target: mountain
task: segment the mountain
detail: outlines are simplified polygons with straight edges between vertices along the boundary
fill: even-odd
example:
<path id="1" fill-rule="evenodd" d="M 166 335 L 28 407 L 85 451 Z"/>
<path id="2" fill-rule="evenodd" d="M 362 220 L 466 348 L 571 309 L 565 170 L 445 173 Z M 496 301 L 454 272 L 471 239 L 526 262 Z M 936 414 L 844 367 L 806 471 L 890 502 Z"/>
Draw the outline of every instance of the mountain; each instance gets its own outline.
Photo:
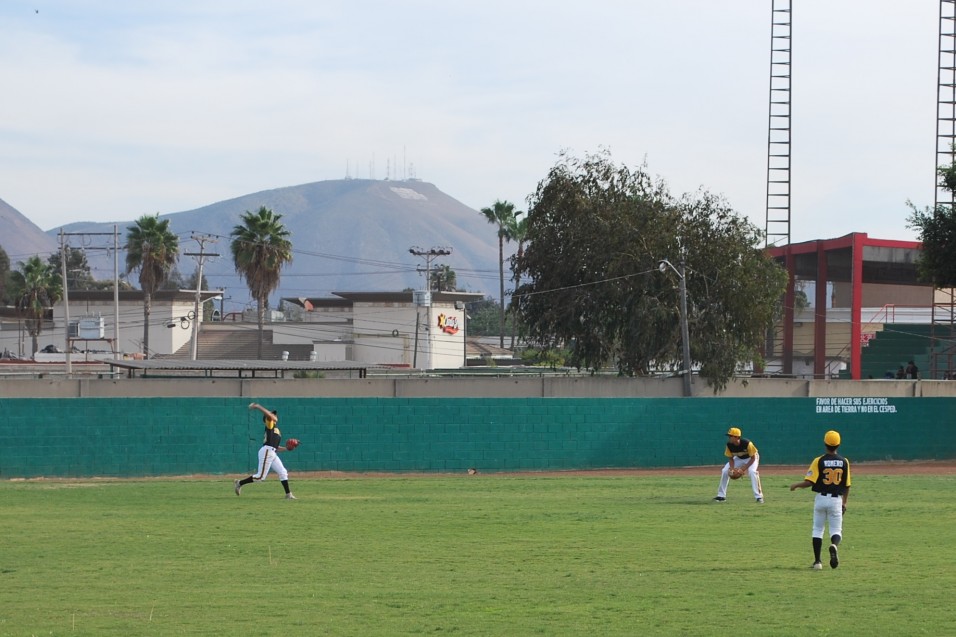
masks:
<path id="1" fill-rule="evenodd" d="M 26 261 L 31 256 L 39 254 L 44 261 L 50 254 L 58 249 L 58 241 L 46 233 L 17 210 L 0 198 L 0 245 L 8 255 L 11 269 L 17 269 L 18 262 Z"/>
<path id="2" fill-rule="evenodd" d="M 434 247 L 448 247 L 452 254 L 431 259 L 430 266 L 447 265 L 456 272 L 458 288 L 497 297 L 498 265 L 497 227 L 488 223 L 483 215 L 440 191 L 435 185 L 417 180 L 400 181 L 349 179 L 323 181 L 253 193 L 188 211 L 160 215 L 180 237 L 179 272 L 187 279 L 195 272 L 198 260 L 181 253 L 198 253 L 201 245 L 191 237 L 207 234 L 215 241 L 206 242 L 204 251 L 221 255 L 205 261 L 204 274 L 211 289 L 224 288 L 229 305 L 249 303 L 248 288 L 235 272 L 230 253 L 230 234 L 243 212 L 266 207 L 283 216 L 281 221 L 291 233 L 294 261 L 282 271 L 280 287 L 272 302 L 281 297 L 326 296 L 335 291 L 396 291 L 423 288 L 426 259 L 409 253 L 412 247 L 427 251 Z M 97 279 L 113 279 L 113 259 L 101 250 L 87 253 Z M 73 223 L 61 228 L 66 232 L 112 233 L 114 223 Z M 119 223 L 121 239 L 124 243 L 130 220 Z M 81 246 L 78 236 L 70 245 Z M 60 229 L 52 229 L 49 235 L 56 236 Z M 121 271 L 126 255 L 120 255 Z M 130 276 L 138 287 L 135 273 Z"/>

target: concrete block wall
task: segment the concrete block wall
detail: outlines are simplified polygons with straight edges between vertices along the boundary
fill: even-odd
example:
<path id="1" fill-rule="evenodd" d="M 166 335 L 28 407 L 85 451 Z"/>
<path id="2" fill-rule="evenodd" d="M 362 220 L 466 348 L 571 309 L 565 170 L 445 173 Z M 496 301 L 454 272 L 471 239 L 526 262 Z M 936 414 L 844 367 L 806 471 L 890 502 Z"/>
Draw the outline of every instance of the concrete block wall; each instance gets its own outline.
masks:
<path id="1" fill-rule="evenodd" d="M 834 427 L 844 435 L 844 453 L 854 461 L 956 459 L 956 438 L 953 422 L 956 398 L 877 397 L 755 398 L 499 398 L 278 397 L 259 400 L 268 407 L 278 409 L 283 436 L 300 438 L 303 447 L 283 456 L 290 471 L 407 472 L 461 472 L 473 467 L 483 472 L 722 465 L 726 428 L 737 425 L 758 446 L 764 464 L 805 464 L 822 451 L 822 433 Z M 247 475 L 254 467 L 262 433 L 261 417 L 247 409 L 248 397 L 6 398 L 1 403 L 13 443 L 0 446 L 0 479 L 39 477 L 148 476 L 203 474 Z"/>

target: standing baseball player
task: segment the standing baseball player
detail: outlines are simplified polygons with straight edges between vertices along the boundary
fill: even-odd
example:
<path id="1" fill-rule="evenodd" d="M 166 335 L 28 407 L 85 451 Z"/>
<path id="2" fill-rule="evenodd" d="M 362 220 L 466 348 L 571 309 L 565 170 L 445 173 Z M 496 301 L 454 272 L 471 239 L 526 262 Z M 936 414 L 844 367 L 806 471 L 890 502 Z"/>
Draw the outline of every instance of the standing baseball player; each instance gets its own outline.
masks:
<path id="1" fill-rule="evenodd" d="M 289 447 L 281 446 L 281 433 L 277 425 L 278 421 L 277 411 L 271 411 L 254 402 L 248 405 L 249 410 L 256 409 L 263 413 L 264 435 L 263 444 L 258 452 L 258 463 L 257 472 L 241 480 L 234 480 L 234 489 L 237 496 L 241 495 L 241 489 L 244 485 L 265 480 L 270 470 L 274 470 L 278 476 L 285 493 L 285 498 L 292 500 L 297 499 L 290 490 L 287 471 L 278 455 L 280 452 L 289 451 L 295 448 L 294 439 L 289 440 Z"/>
<path id="2" fill-rule="evenodd" d="M 826 453 L 814 459 L 808 469 L 804 480 L 790 485 L 790 490 L 809 487 L 816 493 L 813 512 L 812 544 L 814 556 L 813 570 L 822 570 L 821 554 L 825 524 L 829 527 L 831 543 L 829 547 L 830 565 L 834 570 L 839 564 L 838 547 L 842 538 L 842 524 L 851 483 L 850 461 L 837 452 L 842 439 L 838 432 L 832 430 L 827 432 L 824 437 Z"/>
<path id="3" fill-rule="evenodd" d="M 741 430 L 736 427 L 730 427 L 726 434 L 728 438 L 724 454 L 729 460 L 723 467 L 717 495 L 713 499 L 719 502 L 725 502 L 727 490 L 730 479 L 737 479 L 745 474 L 749 474 L 753 492 L 756 503 L 762 504 L 764 500 L 759 475 L 759 453 L 752 441 L 741 437 Z"/>

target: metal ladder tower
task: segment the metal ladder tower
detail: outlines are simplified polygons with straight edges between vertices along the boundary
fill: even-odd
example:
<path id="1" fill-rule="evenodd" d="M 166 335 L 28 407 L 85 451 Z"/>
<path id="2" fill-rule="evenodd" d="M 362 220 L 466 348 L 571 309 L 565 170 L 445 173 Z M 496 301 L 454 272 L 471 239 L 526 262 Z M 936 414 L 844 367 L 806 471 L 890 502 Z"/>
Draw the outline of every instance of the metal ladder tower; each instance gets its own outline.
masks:
<path id="1" fill-rule="evenodd" d="M 936 161 L 934 167 L 935 190 L 934 211 L 947 210 L 951 215 L 956 205 L 956 193 L 943 188 L 942 181 L 936 171 L 938 167 L 952 165 L 956 159 L 956 80 L 956 0 L 940 0 L 938 51 L 938 72 L 936 150 Z M 932 310 L 930 378 L 937 379 L 953 371 L 956 355 L 956 348 L 953 344 L 956 303 L 952 288 L 945 290 L 935 290 Z"/>
<path id="2" fill-rule="evenodd" d="M 791 161 L 791 46 L 792 0 L 772 0 L 771 27 L 771 48 L 770 71 L 767 187 L 765 233 L 767 246 L 790 244 Z"/>
<path id="3" fill-rule="evenodd" d="M 767 169 L 765 233 L 765 246 L 790 245 L 791 161 L 791 48 L 792 0 L 772 0 L 771 21 L 768 144 Z M 792 356 L 794 284 L 792 277 L 782 300 L 785 313 L 781 333 L 772 327 L 768 332 L 765 353 L 767 359 L 774 358 L 779 344 L 782 363 L 781 372 L 792 373 Z"/>
<path id="4" fill-rule="evenodd" d="M 938 53 L 939 65 L 936 140 L 936 162 L 934 166 L 935 188 L 935 209 L 942 205 L 950 207 L 954 204 L 954 193 L 945 189 L 936 174 L 936 167 L 951 165 L 954 160 L 953 144 L 956 143 L 956 0 L 940 0 L 940 9 Z"/>

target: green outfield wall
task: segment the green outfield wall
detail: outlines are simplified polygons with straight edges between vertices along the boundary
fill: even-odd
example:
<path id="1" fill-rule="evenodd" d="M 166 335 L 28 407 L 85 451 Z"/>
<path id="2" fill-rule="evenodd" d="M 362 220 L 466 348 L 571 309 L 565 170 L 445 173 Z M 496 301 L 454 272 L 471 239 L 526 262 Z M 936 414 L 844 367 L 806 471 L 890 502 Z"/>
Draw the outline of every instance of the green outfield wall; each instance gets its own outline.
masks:
<path id="1" fill-rule="evenodd" d="M 763 464 L 804 464 L 821 451 L 823 433 L 832 427 L 843 433 L 843 452 L 854 461 L 917 460 L 950 460 L 956 458 L 956 399 L 887 397 L 754 398 L 271 398 L 263 403 L 279 412 L 282 435 L 301 439 L 301 448 L 283 456 L 290 471 L 403 472 L 458 472 L 472 468 L 487 472 L 713 465 L 721 463 L 727 426 L 738 426 L 759 448 Z M 147 398 L 3 399 L 2 410 L 12 440 L 0 447 L 0 478 L 188 475 L 249 473 L 254 467 L 262 432 L 261 417 L 247 409 L 248 398 Z"/>

